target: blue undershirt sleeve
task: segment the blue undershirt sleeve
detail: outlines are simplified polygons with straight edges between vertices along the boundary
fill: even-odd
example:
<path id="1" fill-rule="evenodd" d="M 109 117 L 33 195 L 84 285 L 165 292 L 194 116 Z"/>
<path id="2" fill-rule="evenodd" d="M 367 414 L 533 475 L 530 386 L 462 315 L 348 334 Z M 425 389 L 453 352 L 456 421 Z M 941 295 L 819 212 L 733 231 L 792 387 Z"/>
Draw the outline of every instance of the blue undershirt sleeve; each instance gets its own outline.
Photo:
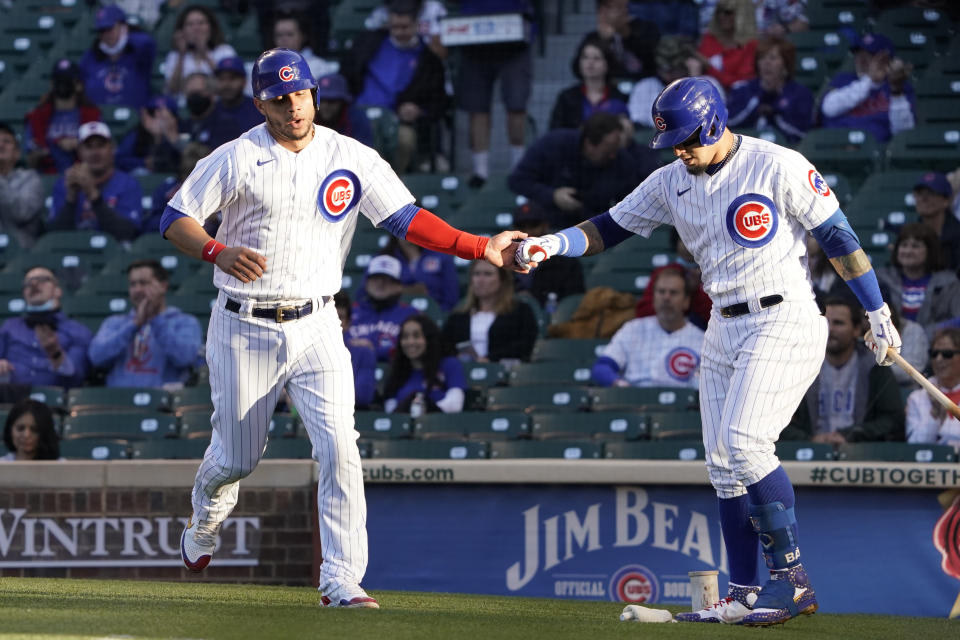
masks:
<path id="1" fill-rule="evenodd" d="M 828 258 L 832 258 L 850 254 L 861 247 L 859 239 L 851 227 L 843 211 L 839 209 L 827 220 L 810 231 L 824 251 Z"/>
<path id="2" fill-rule="evenodd" d="M 590 219 L 598 231 L 604 244 L 605 249 L 612 247 L 620 243 L 634 235 L 632 232 L 624 228 L 612 219 L 609 210 Z"/>
<path id="3" fill-rule="evenodd" d="M 161 217 L 159 230 L 162 236 L 173 222 L 179 218 L 188 217 L 187 215 L 173 208 L 168 205 L 164 210 Z"/>
<path id="4" fill-rule="evenodd" d="M 380 223 L 380 226 L 385 229 L 398 238 L 405 239 L 408 228 L 414 216 L 419 212 L 422 208 L 411 202 L 389 216 Z"/>

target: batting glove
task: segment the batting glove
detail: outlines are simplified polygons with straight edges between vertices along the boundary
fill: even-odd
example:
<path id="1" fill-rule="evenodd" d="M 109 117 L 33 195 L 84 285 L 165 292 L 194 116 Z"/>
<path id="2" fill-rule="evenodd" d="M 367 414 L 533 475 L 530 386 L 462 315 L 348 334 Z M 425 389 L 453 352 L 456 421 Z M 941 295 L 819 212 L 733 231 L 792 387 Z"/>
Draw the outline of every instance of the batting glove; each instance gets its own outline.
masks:
<path id="1" fill-rule="evenodd" d="M 531 262 L 540 263 L 558 253 L 561 248 L 563 243 L 562 239 L 555 235 L 551 234 L 540 237 L 528 237 L 522 241 L 515 255 L 515 260 L 517 264 L 523 267 L 529 267 Z"/>
<path id="2" fill-rule="evenodd" d="M 865 342 L 875 355 L 878 363 L 883 366 L 890 366 L 894 361 L 886 354 L 889 348 L 899 353 L 901 348 L 901 339 L 897 330 L 893 324 L 889 308 L 886 303 L 880 309 L 867 312 L 871 330 L 865 338 Z"/>

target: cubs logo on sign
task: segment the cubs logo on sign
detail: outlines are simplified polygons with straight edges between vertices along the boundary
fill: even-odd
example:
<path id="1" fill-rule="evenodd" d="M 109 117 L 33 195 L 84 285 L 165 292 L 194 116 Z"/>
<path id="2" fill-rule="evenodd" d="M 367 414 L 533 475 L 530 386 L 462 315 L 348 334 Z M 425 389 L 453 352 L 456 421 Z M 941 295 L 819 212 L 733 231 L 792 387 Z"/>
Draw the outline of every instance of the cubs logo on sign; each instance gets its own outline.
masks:
<path id="1" fill-rule="evenodd" d="M 295 73 L 291 66 L 284 66 L 279 69 L 278 74 L 281 81 L 288 82 L 295 78 Z"/>
<path id="2" fill-rule="evenodd" d="M 816 171 L 811 169 L 808 173 L 808 182 L 813 190 L 820 195 L 825 197 L 830 195 L 831 193 L 829 186 L 821 175 Z"/>
<path id="3" fill-rule="evenodd" d="M 354 205 L 359 201 L 361 194 L 360 182 L 355 174 L 349 170 L 341 169 L 332 172 L 325 178 L 320 187 L 317 200 L 319 209 L 323 217 L 330 222 L 339 222 Z"/>
<path id="4" fill-rule="evenodd" d="M 731 238 L 738 244 L 746 248 L 757 248 L 765 245 L 771 241 L 776 233 L 778 225 L 778 218 L 776 206 L 768 197 L 759 194 L 749 193 L 736 198 L 728 207 L 726 215 L 726 225 Z"/>
<path id="5" fill-rule="evenodd" d="M 658 115 L 658 116 L 654 117 L 654 123 L 656 127 L 660 131 L 666 131 L 667 125 L 665 121 L 662 117 Z"/>
<path id="6" fill-rule="evenodd" d="M 668 374 L 674 379 L 681 382 L 686 382 L 690 380 L 696 370 L 699 363 L 699 357 L 697 353 L 686 347 L 677 347 L 669 352 L 666 356 L 666 369 Z"/>
<path id="7" fill-rule="evenodd" d="M 632 603 L 654 603 L 658 601 L 660 590 L 656 575 L 643 565 L 628 565 L 615 572 L 610 580 L 609 593 L 611 600 Z"/>

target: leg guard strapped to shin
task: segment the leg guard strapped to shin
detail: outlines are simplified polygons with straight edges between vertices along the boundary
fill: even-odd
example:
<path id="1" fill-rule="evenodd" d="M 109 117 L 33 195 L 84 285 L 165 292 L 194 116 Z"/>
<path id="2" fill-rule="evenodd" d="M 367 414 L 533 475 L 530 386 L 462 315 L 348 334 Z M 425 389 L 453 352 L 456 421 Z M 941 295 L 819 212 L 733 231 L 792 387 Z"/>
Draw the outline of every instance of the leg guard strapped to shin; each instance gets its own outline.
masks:
<path id="1" fill-rule="evenodd" d="M 800 558 L 798 543 L 795 532 L 797 523 L 793 508 L 786 509 L 781 501 L 760 505 L 750 505 L 750 520 L 758 534 L 767 566 L 772 570 L 782 570 L 799 564 Z"/>

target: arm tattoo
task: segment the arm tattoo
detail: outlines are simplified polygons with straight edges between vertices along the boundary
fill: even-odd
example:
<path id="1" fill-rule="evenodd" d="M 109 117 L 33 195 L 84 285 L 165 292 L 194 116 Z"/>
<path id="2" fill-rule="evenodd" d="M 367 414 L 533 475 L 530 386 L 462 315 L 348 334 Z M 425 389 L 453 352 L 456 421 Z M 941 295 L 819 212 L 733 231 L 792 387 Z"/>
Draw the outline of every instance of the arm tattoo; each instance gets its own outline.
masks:
<path id="1" fill-rule="evenodd" d="M 836 271 L 844 281 L 852 280 L 870 271 L 872 266 L 868 257 L 862 249 L 856 249 L 855 251 L 847 255 L 830 258 L 830 262 Z"/>
<path id="2" fill-rule="evenodd" d="M 585 234 L 587 241 L 587 247 L 584 256 L 594 255 L 604 250 L 604 243 L 596 226 L 591 221 L 585 221 L 575 226 Z"/>

